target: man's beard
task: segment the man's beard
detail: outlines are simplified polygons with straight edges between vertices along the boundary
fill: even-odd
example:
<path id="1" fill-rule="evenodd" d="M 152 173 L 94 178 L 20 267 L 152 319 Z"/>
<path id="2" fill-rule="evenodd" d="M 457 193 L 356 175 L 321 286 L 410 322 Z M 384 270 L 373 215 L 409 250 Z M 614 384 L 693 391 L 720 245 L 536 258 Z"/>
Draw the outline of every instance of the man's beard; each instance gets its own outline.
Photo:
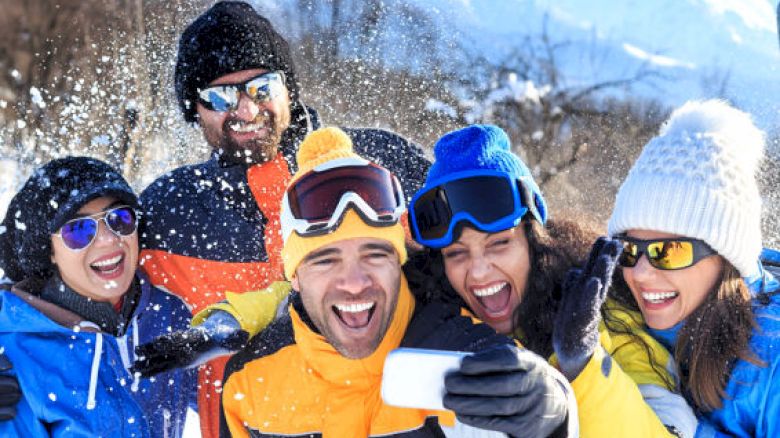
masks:
<path id="1" fill-rule="evenodd" d="M 218 148 L 221 158 L 225 161 L 238 164 L 260 164 L 272 160 L 278 153 L 284 127 L 280 124 L 276 115 L 269 112 L 262 112 L 251 122 L 245 122 L 238 119 L 228 117 L 223 124 Z M 236 124 L 240 126 L 256 124 L 267 130 L 265 136 L 241 142 L 236 141 L 230 134 L 232 132 L 231 126 Z"/>

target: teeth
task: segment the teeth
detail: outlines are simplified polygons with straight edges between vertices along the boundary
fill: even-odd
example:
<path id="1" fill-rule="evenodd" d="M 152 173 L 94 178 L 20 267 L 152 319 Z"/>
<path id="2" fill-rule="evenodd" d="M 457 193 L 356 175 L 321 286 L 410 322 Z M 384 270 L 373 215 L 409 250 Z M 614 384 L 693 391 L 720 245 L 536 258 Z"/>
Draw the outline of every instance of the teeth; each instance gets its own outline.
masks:
<path id="1" fill-rule="evenodd" d="M 234 131 L 243 133 L 256 131 L 260 129 L 265 125 L 257 123 L 248 123 L 236 122 L 230 124 L 230 129 Z"/>
<path id="2" fill-rule="evenodd" d="M 664 301 L 678 296 L 678 292 L 642 292 L 642 297 L 643 299 L 652 303 L 660 303 Z"/>
<path id="3" fill-rule="evenodd" d="M 374 307 L 375 303 L 371 302 L 365 303 L 340 304 L 334 306 L 341 312 L 357 313 L 368 310 Z"/>
<path id="4" fill-rule="evenodd" d="M 496 285 L 484 288 L 478 289 L 473 289 L 473 293 L 478 297 L 485 297 L 493 295 L 497 293 L 508 284 L 504 282 Z"/>
<path id="5" fill-rule="evenodd" d="M 121 260 L 122 256 L 123 255 L 119 255 L 115 257 L 114 258 L 98 262 L 93 263 L 92 266 L 99 267 L 103 267 L 112 265 L 116 264 Z"/>

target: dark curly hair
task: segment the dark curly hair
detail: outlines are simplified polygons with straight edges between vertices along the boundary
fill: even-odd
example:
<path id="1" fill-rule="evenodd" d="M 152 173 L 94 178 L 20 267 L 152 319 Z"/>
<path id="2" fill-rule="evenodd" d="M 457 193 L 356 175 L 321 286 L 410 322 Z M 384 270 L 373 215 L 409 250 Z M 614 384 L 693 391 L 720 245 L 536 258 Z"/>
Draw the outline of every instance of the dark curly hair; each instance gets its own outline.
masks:
<path id="1" fill-rule="evenodd" d="M 534 220 L 526 219 L 521 223 L 529 244 L 531 269 L 521 303 L 514 312 L 515 337 L 527 348 L 545 357 L 552 354 L 552 337 L 553 323 L 561 296 L 560 288 L 568 270 L 583 263 L 591 244 L 599 235 L 597 229 L 590 221 L 582 219 L 559 218 L 549 220 L 546 227 Z M 468 308 L 466 303 L 453 288 L 446 276 L 441 251 L 426 248 L 411 254 L 409 260 L 403 268 L 412 290 L 416 291 L 417 299 L 423 302 L 438 300 L 459 305 Z"/>

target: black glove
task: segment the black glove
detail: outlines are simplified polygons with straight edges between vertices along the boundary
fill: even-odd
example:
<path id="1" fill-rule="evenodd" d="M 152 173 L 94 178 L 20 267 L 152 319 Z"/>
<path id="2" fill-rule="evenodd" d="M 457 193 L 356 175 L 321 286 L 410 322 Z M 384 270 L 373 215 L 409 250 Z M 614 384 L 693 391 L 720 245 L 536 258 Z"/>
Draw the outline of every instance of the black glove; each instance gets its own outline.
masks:
<path id="1" fill-rule="evenodd" d="M 214 311 L 201 325 L 185 330 L 163 335 L 148 343 L 135 347 L 136 360 L 131 370 L 147 377 L 172 369 L 185 367 L 189 368 L 198 366 L 213 358 L 240 350 L 248 340 L 248 333 L 241 329 L 240 325 L 234 317 L 225 311 Z"/>
<path id="2" fill-rule="evenodd" d="M 558 358 L 561 371 L 571 382 L 576 378 L 590 359 L 599 341 L 598 325 L 600 320 L 600 310 L 606 298 L 616 264 L 623 247 L 622 243 L 617 240 L 600 237 L 593 245 L 587 263 L 583 269 L 573 269 L 569 271 L 562 287 L 562 301 L 555 319 L 553 334 L 553 346 Z"/>
<path id="3" fill-rule="evenodd" d="M 0 375 L 0 421 L 5 421 L 13 419 L 16 415 L 16 408 L 17 404 L 21 398 L 21 392 L 16 377 L 5 375 Z M 0 354 L 0 372 L 5 372 L 13 368 L 11 363 L 4 354 Z"/>
<path id="4" fill-rule="evenodd" d="M 446 393 L 443 400 L 444 406 L 454 412 L 460 422 L 482 429 L 503 432 L 511 436 L 534 437 L 546 437 L 565 426 L 571 394 L 563 376 L 536 354 L 512 345 L 505 345 L 488 349 L 464 358 L 459 371 L 447 375 L 445 379 Z"/>

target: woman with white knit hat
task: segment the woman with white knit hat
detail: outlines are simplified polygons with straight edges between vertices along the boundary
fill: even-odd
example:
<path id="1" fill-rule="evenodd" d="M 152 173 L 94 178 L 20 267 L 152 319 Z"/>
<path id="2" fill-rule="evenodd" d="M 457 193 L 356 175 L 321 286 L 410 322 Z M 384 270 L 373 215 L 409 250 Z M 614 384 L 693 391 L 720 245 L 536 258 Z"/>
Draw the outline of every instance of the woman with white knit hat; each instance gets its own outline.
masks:
<path id="1" fill-rule="evenodd" d="M 714 436 L 721 432 L 736 436 L 780 436 L 780 295 L 780 285 L 761 265 L 761 200 L 756 175 L 764 150 L 764 134 L 754 126 L 749 115 L 716 100 L 687 103 L 673 113 L 658 135 L 647 144 L 620 189 L 609 224 L 609 234 L 624 241 L 624 249 L 619 261 L 622 272 L 611 294 L 620 302 L 640 311 L 650 334 L 673 352 L 682 392 L 695 408 L 701 421 L 696 436 Z"/>

